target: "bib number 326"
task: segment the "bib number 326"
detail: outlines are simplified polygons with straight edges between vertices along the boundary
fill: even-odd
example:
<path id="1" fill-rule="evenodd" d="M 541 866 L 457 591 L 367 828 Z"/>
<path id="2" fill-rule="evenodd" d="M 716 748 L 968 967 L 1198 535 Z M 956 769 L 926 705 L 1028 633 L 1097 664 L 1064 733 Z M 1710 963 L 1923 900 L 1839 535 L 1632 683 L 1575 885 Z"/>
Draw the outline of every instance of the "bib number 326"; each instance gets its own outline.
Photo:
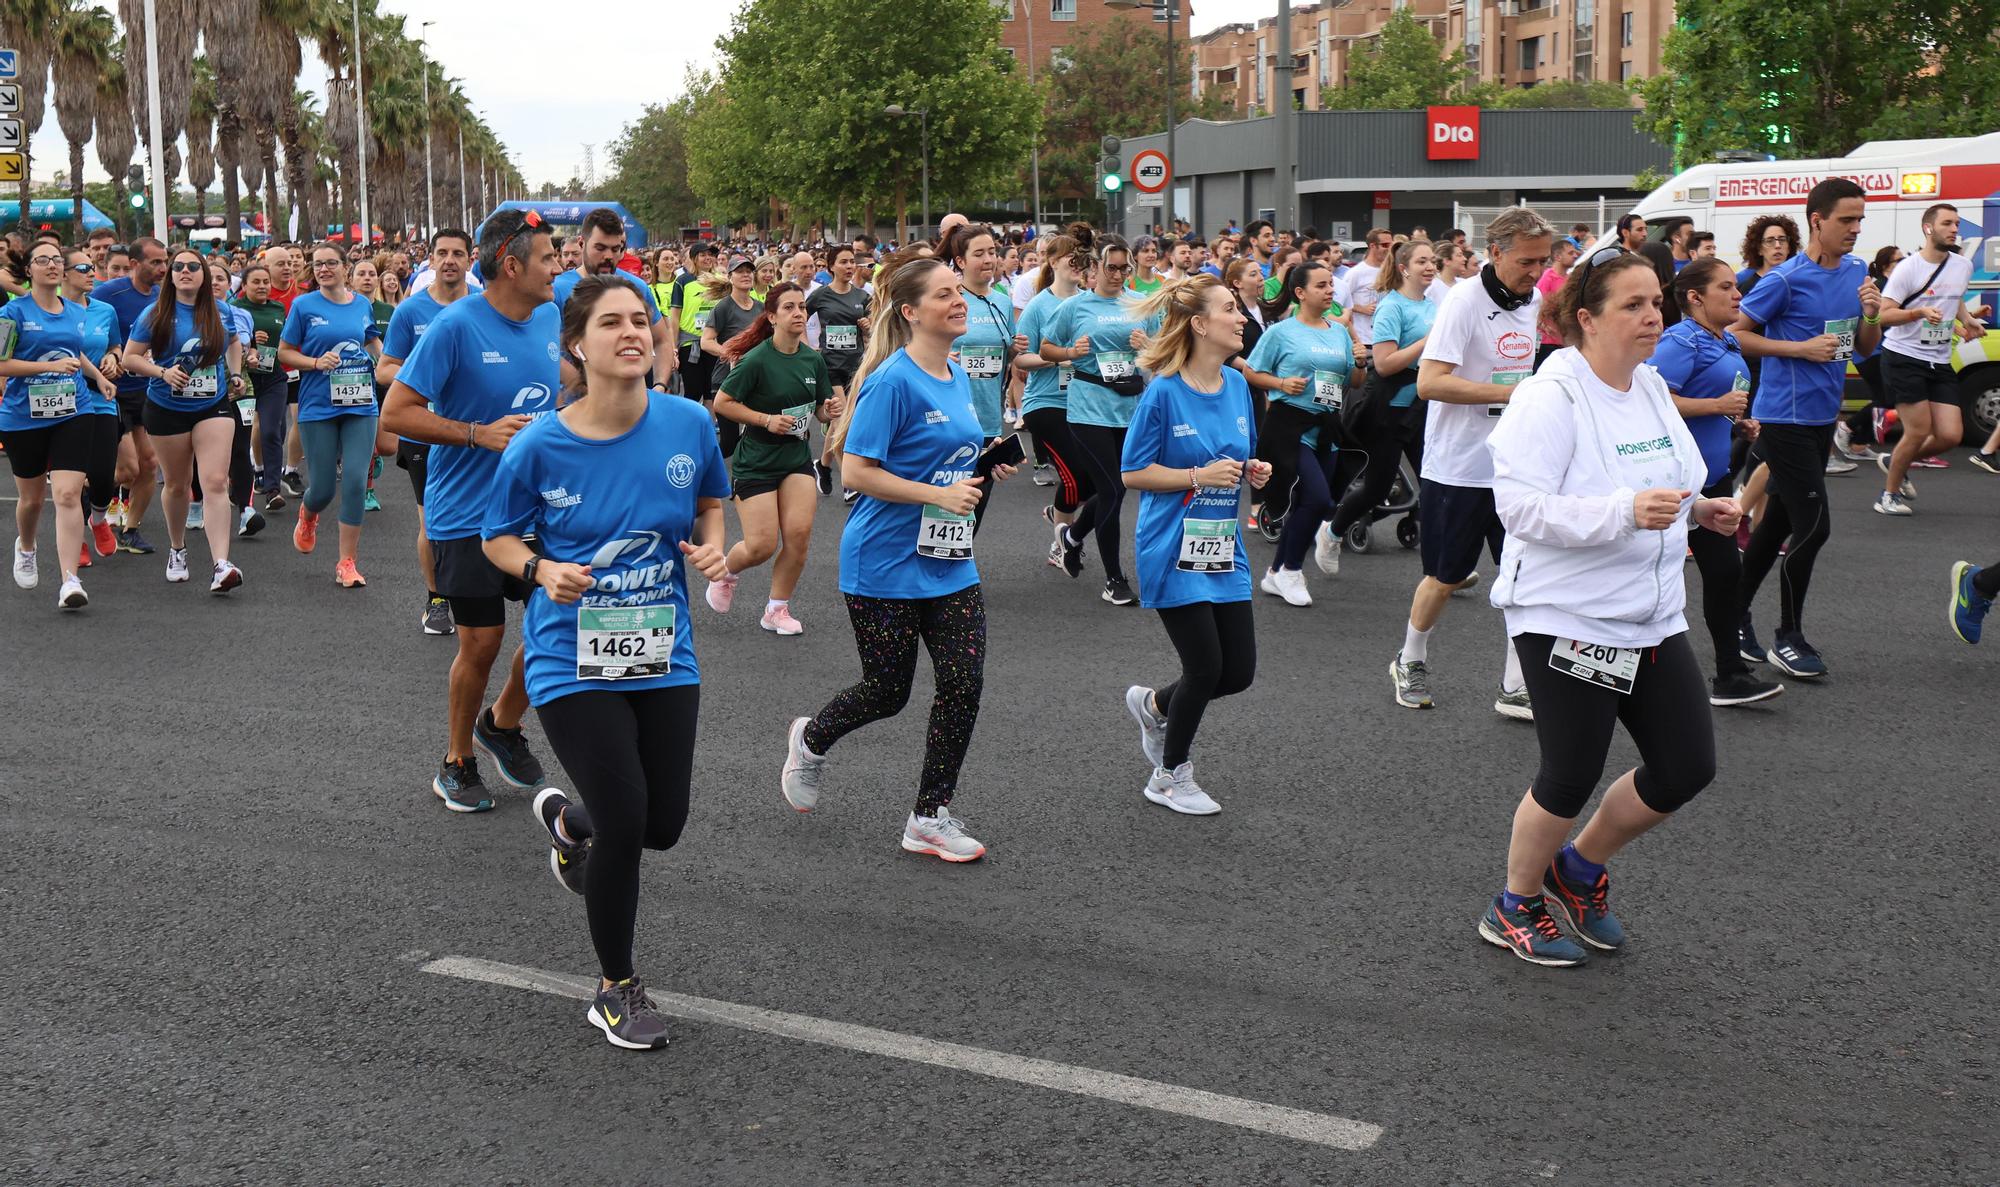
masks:
<path id="1" fill-rule="evenodd" d="M 577 621 L 577 675 L 578 679 L 621 680 L 663 675 L 670 672 L 675 636 L 675 606 L 664 605 L 639 607 L 579 607 Z"/>
<path id="2" fill-rule="evenodd" d="M 1552 669 L 1621 694 L 1629 694 L 1634 687 L 1641 649 L 1615 647 L 1558 637 L 1551 650 L 1549 665 Z"/>
<path id="3" fill-rule="evenodd" d="M 919 556 L 935 559 L 960 561 L 973 559 L 973 514 L 957 515 L 931 505 L 925 505 L 922 509 L 916 551 Z"/>

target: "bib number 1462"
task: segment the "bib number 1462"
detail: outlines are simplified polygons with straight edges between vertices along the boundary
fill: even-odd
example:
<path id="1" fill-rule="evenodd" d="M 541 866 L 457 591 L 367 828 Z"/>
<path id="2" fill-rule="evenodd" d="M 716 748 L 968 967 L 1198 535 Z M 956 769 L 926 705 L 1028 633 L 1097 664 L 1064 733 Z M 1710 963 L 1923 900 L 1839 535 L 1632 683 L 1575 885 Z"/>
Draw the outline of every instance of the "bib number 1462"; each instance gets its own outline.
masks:
<path id="1" fill-rule="evenodd" d="M 624 680 L 661 675 L 670 672 L 675 636 L 675 606 L 664 605 L 639 607 L 579 607 L 576 640 L 578 679 Z"/>

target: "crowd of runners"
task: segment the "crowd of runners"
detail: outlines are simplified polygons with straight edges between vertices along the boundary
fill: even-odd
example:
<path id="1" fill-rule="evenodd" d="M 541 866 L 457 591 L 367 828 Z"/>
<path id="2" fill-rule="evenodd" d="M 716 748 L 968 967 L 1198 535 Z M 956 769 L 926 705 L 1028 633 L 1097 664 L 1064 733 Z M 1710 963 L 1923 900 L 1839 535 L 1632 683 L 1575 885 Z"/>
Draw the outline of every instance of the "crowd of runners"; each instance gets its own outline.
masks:
<path id="1" fill-rule="evenodd" d="M 230 546 L 291 510 L 293 547 L 315 553 L 323 514 L 336 513 L 334 582 L 362 588 L 362 539 L 386 462 L 406 472 L 419 511 L 417 540 L 372 544 L 369 564 L 413 564 L 426 594 L 385 628 L 455 636 L 431 792 L 455 813 L 493 809 L 496 785 L 531 793 L 555 878 L 582 898 L 603 979 L 589 1016 L 614 1045 L 649 1049 L 666 1041 L 632 955 L 642 851 L 673 847 L 687 818 L 702 677 L 690 569 L 710 614 L 730 614 L 745 580 L 769 583 L 758 621 L 778 637 L 825 627 L 793 611 L 822 500 L 840 495 L 839 585 L 857 648 L 858 679 L 798 707 L 772 775 L 791 810 L 819 811 L 847 734 L 905 709 L 922 646 L 935 668 L 935 693 L 901 848 L 956 863 L 987 852 L 951 808 L 985 688 L 982 565 L 1047 565 L 1100 592 L 1090 606 L 1154 610 L 1174 660 L 1123 698 L 1139 734 L 1145 800 L 1184 815 L 1219 813 L 1191 760 L 1205 711 L 1256 678 L 1256 598 L 1279 614 L 1310 607 L 1359 533 L 1391 518 L 1423 562 L 1402 638 L 1381 640 L 1394 703 L 1418 711 L 1439 704 L 1430 636 L 1454 597 L 1483 583 L 1505 623 L 1493 710 L 1536 725 L 1540 764 L 1515 813 L 1502 883 L 1476 922 L 1480 936 L 1540 965 L 1574 965 L 1626 942 L 1608 899 L 1612 856 L 1696 796 L 1716 774 L 1711 708 L 1753 705 L 1830 671 L 1806 635 L 1807 593 L 1831 524 L 1828 478 L 1868 459 L 1882 472 L 1881 515 L 1915 511 L 1913 479 L 1964 436 L 1950 344 L 1985 332 L 1949 205 L 1925 213 L 1923 243 L 1874 267 L 1850 254 L 1866 210 L 1859 186 L 1831 178 L 1798 210 L 1756 220 L 1736 272 L 1690 226 L 1559 229 L 1525 206 L 1498 215 L 1475 253 L 1464 238 L 1370 232 L 1361 254 L 1259 221 L 1215 235 L 1124 238 L 1083 224 L 1028 237 L 949 215 L 935 238 L 888 251 L 870 237 L 810 245 L 697 241 L 640 257 L 611 211 L 593 211 L 569 238 L 519 209 L 430 236 L 425 255 L 279 243 L 248 258 L 141 240 L 14 241 L 0 278 L 20 291 L 0 311 L 0 439 L 18 486 L 14 583 L 32 591 L 52 569 L 62 610 L 87 607 L 82 570 L 115 554 L 150 556 L 149 511 L 166 535 L 165 582 L 191 580 L 189 533 L 202 534 L 212 595 L 247 588 Z M 994 489 L 1020 473 L 1046 492 L 1047 549 L 1026 557 L 983 553 L 978 539 Z M 2000 567 L 1950 566 L 1950 629 L 1976 644 Z M 1619 723 L 1640 751 L 1578 831 Z M 1894 416 L 1842 412 L 1849 362 L 1859 364 Z M 553 786 L 522 725 L 531 707 L 566 778 Z M 1751 609 L 1776 568 L 1777 624 L 1764 648 Z M 1275 546 L 1260 570 L 1245 547 L 1245 525 Z M 1691 559 L 1706 647 L 1687 624 Z M 2000 438 L 1971 459 L 2000 473 Z M 511 602 L 521 642 L 503 657 Z"/>

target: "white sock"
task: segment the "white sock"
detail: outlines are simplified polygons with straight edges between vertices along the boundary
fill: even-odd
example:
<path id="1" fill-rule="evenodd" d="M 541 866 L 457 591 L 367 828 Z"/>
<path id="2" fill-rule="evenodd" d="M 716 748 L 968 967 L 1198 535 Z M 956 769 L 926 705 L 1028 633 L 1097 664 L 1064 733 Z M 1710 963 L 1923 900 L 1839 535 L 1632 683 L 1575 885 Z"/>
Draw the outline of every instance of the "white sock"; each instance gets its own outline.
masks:
<path id="1" fill-rule="evenodd" d="M 1427 662 L 1427 654 L 1428 630 L 1419 630 L 1412 624 L 1407 624 L 1405 639 L 1400 658 L 1402 663 Z"/>
<path id="2" fill-rule="evenodd" d="M 559 838 L 567 844 L 577 844 L 576 840 L 570 833 L 565 825 L 566 808 L 556 816 L 555 831 Z"/>
<path id="3" fill-rule="evenodd" d="M 765 614 L 768 615 L 778 610 L 787 609 L 789 604 L 789 599 L 768 599 Z"/>
<path id="4" fill-rule="evenodd" d="M 1519 658 L 1513 640 L 1509 637 L 1506 647 L 1505 665 L 1501 685 L 1502 692 L 1510 693 L 1520 691 L 1524 686 L 1524 679 Z"/>

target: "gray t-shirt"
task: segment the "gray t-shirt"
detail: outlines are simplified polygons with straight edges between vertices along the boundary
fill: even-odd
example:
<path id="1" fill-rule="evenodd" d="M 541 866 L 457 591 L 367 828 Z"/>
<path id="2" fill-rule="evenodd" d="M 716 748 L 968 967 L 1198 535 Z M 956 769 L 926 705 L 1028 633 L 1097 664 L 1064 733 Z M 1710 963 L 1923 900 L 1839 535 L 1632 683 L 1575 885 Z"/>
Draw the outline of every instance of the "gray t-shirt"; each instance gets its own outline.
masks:
<path id="1" fill-rule="evenodd" d="M 806 306 L 809 315 L 818 318 L 821 335 L 821 348 L 830 371 L 851 374 L 861 357 L 866 338 L 859 330 L 859 319 L 869 314 L 870 296 L 858 285 L 853 285 L 845 295 L 835 292 L 831 285 L 822 285 L 808 295 Z"/>

